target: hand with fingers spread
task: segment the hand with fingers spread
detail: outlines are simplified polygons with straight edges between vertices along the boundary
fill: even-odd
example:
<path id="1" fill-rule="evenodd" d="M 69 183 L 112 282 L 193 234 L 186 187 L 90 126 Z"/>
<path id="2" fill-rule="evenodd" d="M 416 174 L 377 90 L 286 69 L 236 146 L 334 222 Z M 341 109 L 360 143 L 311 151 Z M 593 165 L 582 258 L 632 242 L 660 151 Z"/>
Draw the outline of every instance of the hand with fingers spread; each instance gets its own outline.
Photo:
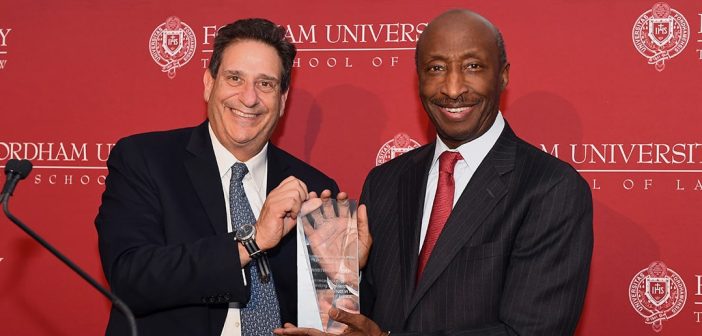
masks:
<path id="1" fill-rule="evenodd" d="M 369 231 L 367 211 L 364 204 L 359 205 L 356 213 L 358 238 L 358 253 L 359 269 L 365 268 L 372 243 L 372 238 Z M 328 201 L 331 196 L 331 192 L 324 190 L 321 195 L 320 199 L 314 191 L 309 193 L 308 201 L 304 203 L 302 212 L 304 216 L 325 204 L 326 213 L 332 213 L 333 206 Z M 345 192 L 340 192 L 337 197 L 338 217 L 347 217 L 350 210 L 348 197 Z"/>
<path id="2" fill-rule="evenodd" d="M 356 220 L 356 213 L 346 193 L 341 193 L 337 196 L 336 207 L 331 198 L 331 192 L 324 190 L 318 199 L 314 199 L 304 204 L 302 221 L 305 234 L 312 252 L 329 279 L 335 282 L 344 283 L 358 283 L 358 239 Z"/>

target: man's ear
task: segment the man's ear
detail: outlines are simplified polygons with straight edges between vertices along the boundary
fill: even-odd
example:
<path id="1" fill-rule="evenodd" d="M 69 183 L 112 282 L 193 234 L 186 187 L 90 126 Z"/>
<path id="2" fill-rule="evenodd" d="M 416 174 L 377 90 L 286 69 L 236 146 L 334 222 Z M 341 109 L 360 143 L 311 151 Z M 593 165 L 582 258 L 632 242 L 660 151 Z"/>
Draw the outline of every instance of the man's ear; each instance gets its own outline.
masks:
<path id="1" fill-rule="evenodd" d="M 206 69 L 203 75 L 204 95 L 204 99 L 207 103 L 209 100 L 209 98 L 214 85 L 214 79 L 209 69 Z"/>
<path id="2" fill-rule="evenodd" d="M 508 62 L 504 67 L 500 76 L 501 78 L 501 90 L 503 90 L 507 87 L 509 80 L 509 73 L 510 65 Z"/>
<path id="3" fill-rule="evenodd" d="M 280 110 L 279 115 L 281 118 L 284 114 L 287 98 L 289 92 L 289 88 L 285 93 L 281 94 L 280 101 Z"/>

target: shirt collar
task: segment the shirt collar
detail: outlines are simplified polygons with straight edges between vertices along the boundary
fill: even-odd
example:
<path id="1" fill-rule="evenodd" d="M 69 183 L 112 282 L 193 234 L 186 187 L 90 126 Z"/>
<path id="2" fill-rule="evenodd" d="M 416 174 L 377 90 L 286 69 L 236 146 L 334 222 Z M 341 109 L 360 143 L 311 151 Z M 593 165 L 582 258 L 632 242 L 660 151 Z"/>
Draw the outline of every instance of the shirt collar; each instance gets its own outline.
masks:
<path id="1" fill-rule="evenodd" d="M 208 122 L 208 127 L 211 140 L 221 179 L 230 174 L 231 167 L 236 163 L 241 161 L 239 160 L 221 144 L 215 135 L 211 125 Z M 267 164 L 267 151 L 268 143 L 266 143 L 260 152 L 246 162 L 242 162 L 248 167 L 249 173 L 248 175 L 252 176 L 256 185 L 262 185 L 266 178 L 263 173 Z"/>
<path id="2" fill-rule="evenodd" d="M 471 169 L 476 169 L 487 155 L 487 154 L 496 142 L 503 130 L 505 125 L 504 118 L 499 110 L 496 118 L 491 127 L 483 134 L 479 137 L 458 147 L 455 151 L 458 151 Z M 437 139 L 435 149 L 432 165 L 436 165 L 440 154 L 447 150 L 450 150 L 437 135 Z"/>

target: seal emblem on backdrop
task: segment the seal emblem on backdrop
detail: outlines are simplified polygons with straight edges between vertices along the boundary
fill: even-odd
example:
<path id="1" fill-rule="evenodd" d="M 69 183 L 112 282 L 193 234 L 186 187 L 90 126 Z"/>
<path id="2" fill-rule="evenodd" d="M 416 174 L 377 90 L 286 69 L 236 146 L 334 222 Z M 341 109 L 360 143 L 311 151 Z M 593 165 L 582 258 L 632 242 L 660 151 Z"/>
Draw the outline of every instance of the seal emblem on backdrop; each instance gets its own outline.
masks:
<path id="1" fill-rule="evenodd" d="M 176 70 L 189 62 L 195 53 L 196 47 L 196 38 L 193 30 L 184 22 L 179 18 L 175 16 L 169 16 L 165 22 L 155 28 L 149 40 L 149 47 L 150 53 L 153 59 L 161 68 L 162 72 L 166 72 L 171 80 L 176 76 Z"/>
<path id="2" fill-rule="evenodd" d="M 657 332 L 661 331 L 663 327 L 661 322 L 671 319 L 681 311 L 685 304 L 687 297 L 687 288 L 679 275 L 660 261 L 654 261 L 646 268 L 637 273 L 632 280 L 629 289 L 629 296 L 630 302 L 635 310 L 643 317 L 646 324 L 650 324 L 653 330 Z"/>
<path id="3" fill-rule="evenodd" d="M 399 133 L 393 137 L 393 138 L 382 145 L 376 157 L 376 167 L 388 161 L 413 149 L 420 147 L 420 144 L 405 133 Z"/>
<path id="4" fill-rule="evenodd" d="M 632 37 L 635 48 L 648 60 L 648 64 L 654 65 L 655 69 L 660 72 L 664 70 L 666 61 L 671 59 L 680 54 L 687 45 L 690 37 L 690 27 L 685 17 L 665 2 L 658 2 L 650 9 L 639 16 L 634 25 L 632 32 Z"/>

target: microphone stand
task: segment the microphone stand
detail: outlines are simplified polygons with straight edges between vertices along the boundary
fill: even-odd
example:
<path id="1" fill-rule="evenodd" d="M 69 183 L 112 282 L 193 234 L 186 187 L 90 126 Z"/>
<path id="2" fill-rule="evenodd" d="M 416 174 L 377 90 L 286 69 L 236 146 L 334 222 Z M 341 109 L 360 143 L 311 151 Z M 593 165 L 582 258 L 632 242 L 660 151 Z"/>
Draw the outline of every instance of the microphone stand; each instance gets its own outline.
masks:
<path id="1" fill-rule="evenodd" d="M 127 318 L 132 336 L 137 336 L 136 322 L 133 314 L 126 304 L 113 294 L 102 286 L 79 267 L 62 254 L 51 245 L 13 215 L 9 212 L 9 201 L 11 194 L 7 193 L 2 197 L 2 202 L 3 210 L 7 217 L 21 229 L 48 250 L 70 268 L 77 273 L 86 281 L 105 296 L 108 297 L 115 307 L 119 309 Z"/>

